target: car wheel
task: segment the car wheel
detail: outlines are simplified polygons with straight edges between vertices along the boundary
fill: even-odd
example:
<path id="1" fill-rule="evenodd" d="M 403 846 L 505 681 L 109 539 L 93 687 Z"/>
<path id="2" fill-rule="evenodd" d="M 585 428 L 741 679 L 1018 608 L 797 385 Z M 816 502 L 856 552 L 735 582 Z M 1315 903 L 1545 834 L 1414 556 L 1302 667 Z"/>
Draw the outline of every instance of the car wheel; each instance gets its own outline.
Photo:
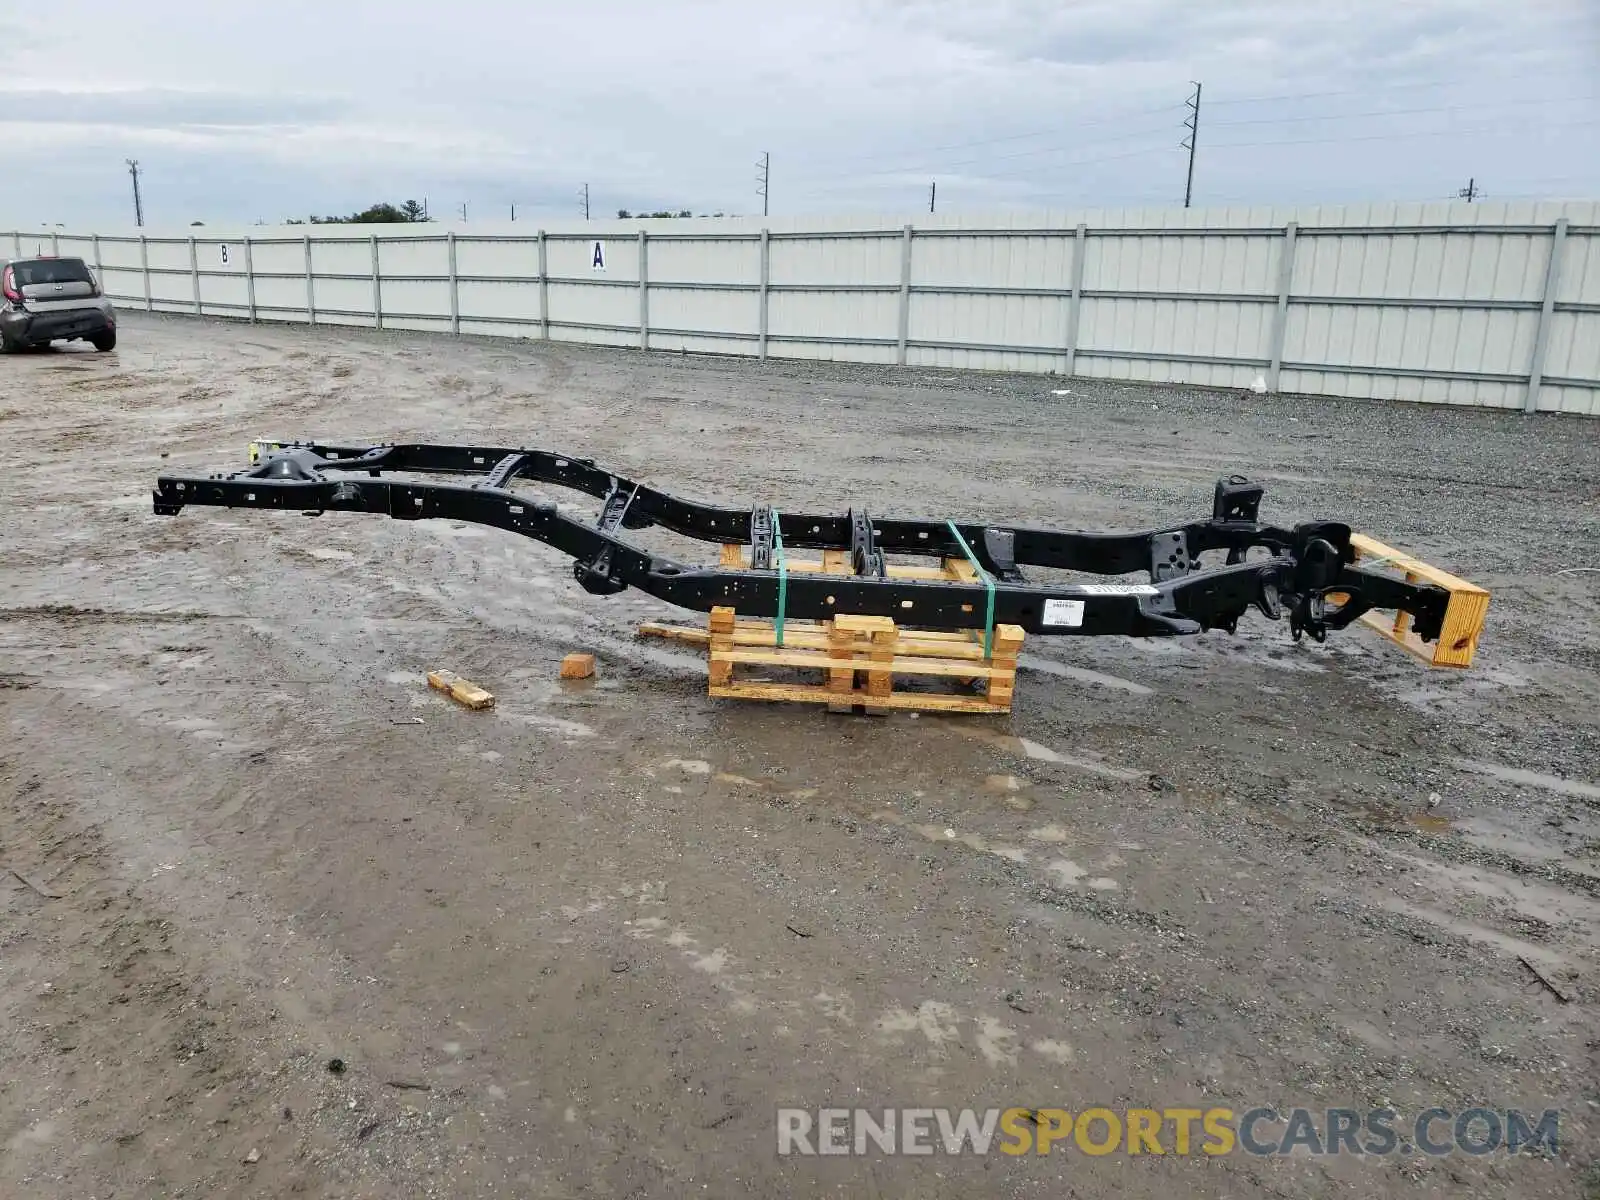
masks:
<path id="1" fill-rule="evenodd" d="M 106 333 L 96 335 L 90 339 L 96 351 L 105 352 L 113 350 L 116 345 L 116 334 L 114 330 Z"/>

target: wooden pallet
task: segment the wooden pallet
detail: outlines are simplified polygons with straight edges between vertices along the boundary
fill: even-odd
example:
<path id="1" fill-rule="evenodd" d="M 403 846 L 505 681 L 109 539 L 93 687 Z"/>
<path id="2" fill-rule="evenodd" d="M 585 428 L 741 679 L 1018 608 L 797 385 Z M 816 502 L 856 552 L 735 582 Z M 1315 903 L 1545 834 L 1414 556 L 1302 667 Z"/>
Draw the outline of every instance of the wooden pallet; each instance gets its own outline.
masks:
<path id="1" fill-rule="evenodd" d="M 1403 573 L 1407 582 L 1431 584 L 1446 589 L 1450 594 L 1439 639 L 1431 643 L 1423 642 L 1412 629 L 1410 615 L 1403 612 L 1393 614 L 1367 612 L 1358 620 L 1432 666 L 1461 669 L 1470 666 L 1486 617 L 1490 596 L 1487 590 L 1437 568 L 1365 535 L 1352 533 L 1351 542 L 1358 563 L 1366 559 L 1368 565 L 1390 567 Z M 1336 594 L 1328 596 L 1331 602 L 1342 602 L 1343 596 Z"/>
<path id="2" fill-rule="evenodd" d="M 778 645 L 776 627 L 771 619 L 738 619 L 730 607 L 713 608 L 706 629 L 649 623 L 640 627 L 639 633 L 707 647 L 708 693 L 711 697 L 827 704 L 830 711 L 847 712 L 861 706 L 869 715 L 894 709 L 966 713 L 1008 713 L 1011 708 L 1017 661 L 1024 634 L 1018 625 L 996 625 L 990 653 L 985 655 L 983 631 L 932 631 L 903 628 L 887 617 L 841 615 L 825 622 L 785 621 L 782 647 Z M 894 690 L 896 676 L 943 677 L 966 685 L 986 680 L 982 695 Z M 821 680 L 813 683 L 736 679 L 735 669 L 742 666 L 782 667 L 821 672 Z"/>

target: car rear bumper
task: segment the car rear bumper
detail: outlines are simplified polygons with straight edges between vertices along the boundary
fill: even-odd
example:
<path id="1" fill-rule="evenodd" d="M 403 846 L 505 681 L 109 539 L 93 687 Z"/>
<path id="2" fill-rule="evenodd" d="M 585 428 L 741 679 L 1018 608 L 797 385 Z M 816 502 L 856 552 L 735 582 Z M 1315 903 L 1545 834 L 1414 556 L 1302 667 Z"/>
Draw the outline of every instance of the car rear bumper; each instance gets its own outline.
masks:
<path id="1" fill-rule="evenodd" d="M 115 329 L 114 319 L 103 309 L 96 307 L 53 312 L 32 312 L 12 310 L 0 313 L 0 332 L 12 343 L 22 345 L 37 345 L 60 339 L 89 338 Z"/>

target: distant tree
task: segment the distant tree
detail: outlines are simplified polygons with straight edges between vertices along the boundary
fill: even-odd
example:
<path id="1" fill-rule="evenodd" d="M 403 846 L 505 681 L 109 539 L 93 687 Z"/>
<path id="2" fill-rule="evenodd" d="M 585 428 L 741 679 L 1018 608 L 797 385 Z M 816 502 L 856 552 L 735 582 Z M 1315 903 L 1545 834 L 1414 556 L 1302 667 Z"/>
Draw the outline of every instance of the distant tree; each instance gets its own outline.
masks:
<path id="1" fill-rule="evenodd" d="M 617 217 L 620 219 L 630 219 L 632 215 L 629 210 L 624 208 L 617 211 Z"/>
<path id="2" fill-rule="evenodd" d="M 385 202 L 374 204 L 359 212 L 344 216 L 309 216 L 309 222 L 315 224 L 409 223 L 418 223 L 430 220 L 421 204 L 413 200 L 398 206 Z M 303 223 L 298 221 L 289 221 L 294 224 Z"/>
<path id="3" fill-rule="evenodd" d="M 202 226 L 204 225 L 204 221 L 196 220 L 191 222 L 191 227 Z"/>

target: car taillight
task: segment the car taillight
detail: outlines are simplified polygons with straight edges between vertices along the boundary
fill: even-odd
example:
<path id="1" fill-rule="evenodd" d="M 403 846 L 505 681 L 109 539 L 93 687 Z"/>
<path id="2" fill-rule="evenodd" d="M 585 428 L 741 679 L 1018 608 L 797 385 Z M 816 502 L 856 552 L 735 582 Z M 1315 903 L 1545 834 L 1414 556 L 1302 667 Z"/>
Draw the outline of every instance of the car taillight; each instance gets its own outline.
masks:
<path id="1" fill-rule="evenodd" d="M 3 278 L 3 283 L 0 283 L 0 289 L 7 300 L 18 303 L 23 302 L 23 296 L 16 286 L 13 267 L 7 266 L 4 271 Z"/>

